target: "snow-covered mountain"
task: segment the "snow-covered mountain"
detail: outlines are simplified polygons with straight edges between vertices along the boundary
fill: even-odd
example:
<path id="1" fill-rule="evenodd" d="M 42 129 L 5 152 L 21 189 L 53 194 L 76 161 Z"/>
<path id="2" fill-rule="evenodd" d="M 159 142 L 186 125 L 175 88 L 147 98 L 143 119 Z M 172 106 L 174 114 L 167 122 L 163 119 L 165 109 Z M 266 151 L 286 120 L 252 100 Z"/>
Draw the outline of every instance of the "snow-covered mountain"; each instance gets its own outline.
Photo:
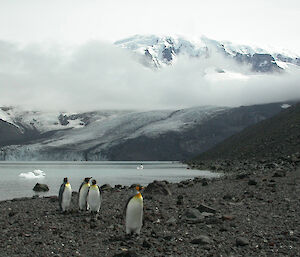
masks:
<path id="1" fill-rule="evenodd" d="M 266 50 L 261 48 L 234 44 L 227 41 L 216 41 L 203 36 L 197 40 L 190 40 L 180 37 L 165 36 L 161 37 L 153 35 L 143 36 L 145 35 L 135 35 L 135 36 L 115 42 L 115 45 L 132 51 L 142 58 L 139 59 L 143 64 L 150 67 L 159 68 L 175 63 L 178 58 L 178 56 L 183 55 L 193 58 L 208 58 L 215 53 L 219 53 L 226 57 L 234 60 L 238 63 L 242 63 L 250 65 L 253 72 L 276 72 L 281 71 L 290 67 L 300 66 L 300 59 L 298 55 L 288 52 L 279 52 L 272 50 Z"/>
<path id="2" fill-rule="evenodd" d="M 206 106 L 175 110 L 135 111 L 98 111 L 83 113 L 68 113 L 33 111 L 26 111 L 19 108 L 0 108 L 0 160 L 180 160 L 192 157 L 246 127 L 263 119 L 270 117 L 281 110 L 281 104 L 234 108 Z"/>

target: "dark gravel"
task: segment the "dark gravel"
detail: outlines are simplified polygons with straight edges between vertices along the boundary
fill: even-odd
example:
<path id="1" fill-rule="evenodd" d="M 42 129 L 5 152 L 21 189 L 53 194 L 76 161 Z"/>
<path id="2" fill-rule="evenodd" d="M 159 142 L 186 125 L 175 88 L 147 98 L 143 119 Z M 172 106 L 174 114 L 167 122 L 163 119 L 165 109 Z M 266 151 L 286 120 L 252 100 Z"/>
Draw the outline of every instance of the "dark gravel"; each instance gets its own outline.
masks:
<path id="1" fill-rule="evenodd" d="M 0 202 L 0 256 L 6 257 L 35 256 L 61 256 L 65 257 L 74 256 L 190 256 L 300 256 L 300 169 L 293 166 L 279 166 L 266 168 L 262 171 L 256 163 L 256 169 L 248 169 L 239 168 L 238 172 L 233 175 L 227 175 L 220 179 L 208 180 L 197 178 L 174 184 L 166 182 L 155 182 L 156 186 L 151 186 L 144 193 L 144 224 L 140 237 L 129 238 L 125 236 L 123 209 L 127 199 L 132 192 L 129 188 L 120 189 L 121 187 L 111 189 L 107 187 L 103 194 L 103 202 L 98 219 L 93 218 L 87 213 L 78 213 L 76 204 L 77 194 L 73 195 L 73 210 L 66 214 L 61 214 L 58 210 L 57 196 L 40 198 L 24 198 Z M 275 175 L 279 169 L 284 170 Z"/>

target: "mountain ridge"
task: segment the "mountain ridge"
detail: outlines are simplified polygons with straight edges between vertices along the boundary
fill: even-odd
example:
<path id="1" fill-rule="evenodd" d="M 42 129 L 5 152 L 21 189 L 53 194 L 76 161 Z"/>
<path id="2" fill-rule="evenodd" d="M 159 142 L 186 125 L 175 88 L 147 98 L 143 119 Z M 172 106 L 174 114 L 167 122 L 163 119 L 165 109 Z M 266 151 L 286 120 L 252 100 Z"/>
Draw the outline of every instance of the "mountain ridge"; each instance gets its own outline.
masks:
<path id="1" fill-rule="evenodd" d="M 245 45 L 236 45 L 228 41 L 217 41 L 203 36 L 197 40 L 189 40 L 183 37 L 178 36 L 174 37 L 170 36 L 142 35 L 134 35 L 134 36 L 117 41 L 114 44 L 119 47 L 127 49 L 136 53 L 140 56 L 143 57 L 141 61 L 145 66 L 149 66 L 155 68 L 160 68 L 171 65 L 175 62 L 179 55 L 183 55 L 194 58 L 207 58 L 212 55 L 213 52 L 217 52 L 228 58 L 230 58 L 239 63 L 250 65 L 253 72 L 261 72 L 266 73 L 275 72 L 279 72 L 286 69 L 288 65 L 293 65 L 300 66 L 300 60 L 299 55 L 292 53 L 280 52 L 276 52 L 257 47 L 253 47 Z"/>

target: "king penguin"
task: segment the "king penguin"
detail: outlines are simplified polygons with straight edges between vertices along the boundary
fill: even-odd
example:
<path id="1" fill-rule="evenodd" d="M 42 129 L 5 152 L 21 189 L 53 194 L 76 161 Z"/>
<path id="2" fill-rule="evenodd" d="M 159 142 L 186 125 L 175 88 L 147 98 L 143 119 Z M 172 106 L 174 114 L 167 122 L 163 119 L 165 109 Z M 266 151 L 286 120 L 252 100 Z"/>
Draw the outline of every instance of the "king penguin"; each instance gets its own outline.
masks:
<path id="1" fill-rule="evenodd" d="M 137 186 L 136 188 L 136 192 L 133 196 L 128 199 L 126 206 L 126 215 L 125 222 L 126 230 L 126 234 L 134 234 L 134 233 L 139 235 L 142 227 L 143 217 L 143 199 L 142 195 L 140 191 L 144 187 Z"/>
<path id="2" fill-rule="evenodd" d="M 79 197 L 78 201 L 79 205 L 79 210 L 85 210 L 85 212 L 88 208 L 87 203 L 87 197 L 90 186 L 89 182 L 91 178 L 92 177 L 86 177 L 82 183 L 81 184 L 79 190 Z"/>
<path id="3" fill-rule="evenodd" d="M 65 177 L 63 181 L 63 183 L 60 187 L 59 194 L 59 204 L 60 210 L 64 212 L 69 209 L 71 201 L 72 193 L 72 189 L 67 177 Z"/>
<path id="4" fill-rule="evenodd" d="M 89 189 L 87 197 L 87 204 L 89 208 L 89 211 L 93 213 L 98 213 L 101 205 L 101 192 L 100 188 L 97 184 L 96 180 L 92 180 L 92 184 Z"/>

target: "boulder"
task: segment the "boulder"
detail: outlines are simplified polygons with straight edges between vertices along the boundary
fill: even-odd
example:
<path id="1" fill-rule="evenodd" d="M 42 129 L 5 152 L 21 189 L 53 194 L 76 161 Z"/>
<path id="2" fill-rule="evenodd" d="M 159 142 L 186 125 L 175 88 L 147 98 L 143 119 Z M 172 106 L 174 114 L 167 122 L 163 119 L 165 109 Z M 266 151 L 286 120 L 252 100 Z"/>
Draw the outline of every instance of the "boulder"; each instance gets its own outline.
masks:
<path id="1" fill-rule="evenodd" d="M 238 237 L 236 240 L 236 246 L 245 246 L 249 244 L 249 240 L 246 238 L 242 237 Z"/>
<path id="2" fill-rule="evenodd" d="M 184 212 L 183 217 L 183 218 L 186 222 L 191 223 L 198 223 L 203 221 L 205 217 L 201 214 L 199 210 L 194 208 L 189 208 Z"/>
<path id="3" fill-rule="evenodd" d="M 191 243 L 194 244 L 198 244 L 202 245 L 211 244 L 212 242 L 212 240 L 207 236 L 205 235 L 201 235 L 196 238 L 192 239 Z"/>
<path id="4" fill-rule="evenodd" d="M 274 172 L 276 173 L 273 174 L 273 177 L 285 177 L 286 175 L 286 171 L 282 170 L 278 170 Z"/>
<path id="5" fill-rule="evenodd" d="M 102 191 L 111 190 L 112 188 L 109 184 L 105 184 L 100 187 L 100 188 Z"/>
<path id="6" fill-rule="evenodd" d="M 45 192 L 49 191 L 49 189 L 48 185 L 44 184 L 36 183 L 36 184 L 33 189 L 33 191 L 38 192 Z"/>
<path id="7" fill-rule="evenodd" d="M 216 213 L 217 211 L 217 210 L 211 207 L 204 204 L 200 204 L 197 208 L 200 212 L 212 213 Z"/>
<path id="8" fill-rule="evenodd" d="M 167 195 L 171 195 L 171 192 L 166 182 L 162 181 L 154 181 L 148 185 L 144 191 L 145 194 L 158 194 Z"/>

